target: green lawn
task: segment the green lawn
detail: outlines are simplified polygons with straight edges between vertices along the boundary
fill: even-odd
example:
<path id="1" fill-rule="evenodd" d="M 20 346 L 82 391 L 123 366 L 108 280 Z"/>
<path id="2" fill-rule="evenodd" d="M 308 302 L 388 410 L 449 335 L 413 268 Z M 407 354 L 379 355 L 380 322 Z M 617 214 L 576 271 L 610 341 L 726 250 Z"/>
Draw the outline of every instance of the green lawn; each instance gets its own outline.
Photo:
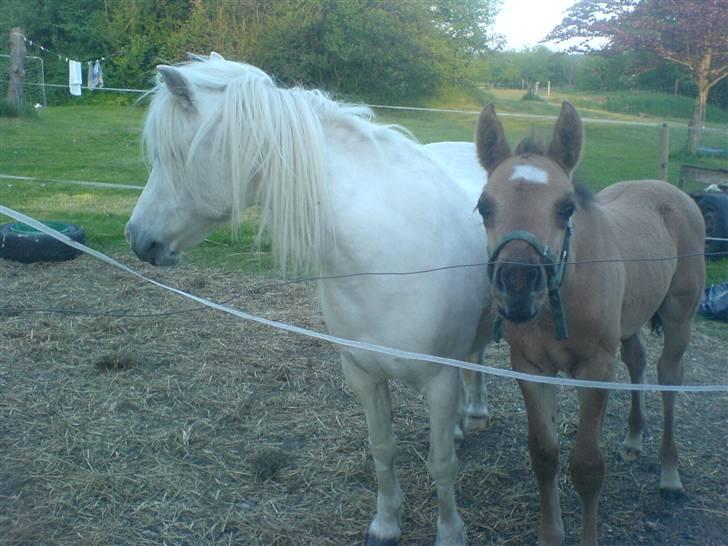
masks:
<path id="1" fill-rule="evenodd" d="M 0 174 L 132 184 L 142 186 L 146 179 L 146 169 L 141 158 L 140 137 L 144 108 L 139 106 L 107 105 L 53 107 L 40 111 L 35 119 L 0 119 Z M 42 183 L 0 179 L 0 203 L 38 218 L 80 223 L 87 228 L 89 245 L 105 252 L 126 252 L 123 227 L 133 208 L 138 193 L 132 190 L 110 190 L 51 183 Z M 586 122 L 586 145 L 579 176 L 595 190 L 619 180 L 656 177 L 659 141 L 659 128 L 628 125 L 614 125 Z M 193 263 L 233 269 L 270 271 L 270 250 L 264 243 L 260 251 L 254 243 L 256 231 L 254 219 L 245 223 L 238 238 L 232 238 L 228 230 L 220 230 L 206 243 L 190 252 L 187 259 Z M 378 119 L 383 122 L 402 124 L 423 142 L 472 139 L 476 118 L 474 114 L 433 113 L 377 109 Z M 498 112 L 511 113 L 518 111 L 541 115 L 557 115 L 562 97 L 558 93 L 548 101 L 522 101 L 517 91 L 495 91 L 494 96 Z M 553 121 L 504 116 L 503 121 L 512 144 L 533 130 L 548 139 Z M 696 163 L 684 151 L 687 131 L 684 127 L 672 127 L 669 178 L 675 183 L 682 162 Z M 585 109 L 581 114 L 586 118 L 625 119 L 655 123 L 659 120 Z M 710 278 L 728 278 L 728 265 L 711 265 Z M 699 165 L 726 167 L 726 160 L 698 158 Z M 477 110 L 476 105 L 458 104 L 458 108 Z M 589 106 L 595 107 L 599 102 L 593 99 Z"/>

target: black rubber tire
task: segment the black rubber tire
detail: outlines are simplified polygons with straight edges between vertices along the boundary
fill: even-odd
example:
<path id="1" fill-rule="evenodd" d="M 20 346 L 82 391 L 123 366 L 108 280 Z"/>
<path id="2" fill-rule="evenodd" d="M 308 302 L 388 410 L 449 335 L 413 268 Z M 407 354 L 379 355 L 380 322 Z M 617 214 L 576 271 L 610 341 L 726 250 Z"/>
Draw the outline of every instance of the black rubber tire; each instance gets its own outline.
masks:
<path id="1" fill-rule="evenodd" d="M 699 206 L 703 215 L 706 226 L 706 237 L 724 238 L 728 238 L 728 194 L 715 193 L 715 195 L 703 194 L 699 202 Z M 705 250 L 706 254 L 728 252 L 728 242 L 722 241 L 705 241 Z M 728 257 L 728 254 L 724 255 L 720 255 L 706 256 L 706 258 L 716 260 Z"/>
<path id="2" fill-rule="evenodd" d="M 60 261 L 69 260 L 79 255 L 80 251 L 22 223 L 0 224 L 0 258 L 26 263 L 49 261 Z M 85 240 L 85 231 L 81 226 L 59 222 L 42 222 L 72 239 L 83 244 Z"/>

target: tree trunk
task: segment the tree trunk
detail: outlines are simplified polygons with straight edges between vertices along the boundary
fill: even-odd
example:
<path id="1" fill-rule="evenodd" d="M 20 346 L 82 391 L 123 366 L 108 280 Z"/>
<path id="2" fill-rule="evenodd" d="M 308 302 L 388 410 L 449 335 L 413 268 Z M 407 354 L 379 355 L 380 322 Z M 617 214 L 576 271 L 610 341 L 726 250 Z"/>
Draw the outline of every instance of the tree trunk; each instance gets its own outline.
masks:
<path id="1" fill-rule="evenodd" d="M 698 94 L 695 101 L 692 115 L 688 127 L 688 153 L 695 156 L 700 138 L 700 130 L 705 120 L 706 107 L 709 91 L 712 85 L 709 76 L 712 58 L 712 51 L 708 49 L 708 52 L 702 57 L 693 73 L 698 87 Z"/>
<path id="2" fill-rule="evenodd" d="M 693 111 L 688 127 L 688 153 L 691 155 L 696 155 L 697 150 L 700 138 L 700 134 L 701 128 L 705 119 L 705 114 L 708 95 L 708 90 L 701 87 L 695 100 Z"/>
<path id="3" fill-rule="evenodd" d="M 27 51 L 24 42 L 22 30 L 16 27 L 11 30 L 9 43 L 10 47 L 10 57 L 9 80 L 7 95 L 8 101 L 18 107 L 23 103 L 23 89 L 25 76 L 24 63 Z"/>

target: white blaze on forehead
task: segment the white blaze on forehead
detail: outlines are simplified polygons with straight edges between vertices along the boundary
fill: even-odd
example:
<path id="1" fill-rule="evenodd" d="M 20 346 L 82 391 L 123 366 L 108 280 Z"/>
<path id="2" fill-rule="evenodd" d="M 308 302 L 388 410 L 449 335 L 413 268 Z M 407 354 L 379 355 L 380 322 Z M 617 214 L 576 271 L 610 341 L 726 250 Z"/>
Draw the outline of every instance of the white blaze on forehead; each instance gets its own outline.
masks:
<path id="1" fill-rule="evenodd" d="M 509 180 L 512 181 L 522 179 L 527 182 L 546 184 L 548 183 L 548 174 L 545 170 L 529 165 L 518 165 L 513 168 L 513 171 Z"/>

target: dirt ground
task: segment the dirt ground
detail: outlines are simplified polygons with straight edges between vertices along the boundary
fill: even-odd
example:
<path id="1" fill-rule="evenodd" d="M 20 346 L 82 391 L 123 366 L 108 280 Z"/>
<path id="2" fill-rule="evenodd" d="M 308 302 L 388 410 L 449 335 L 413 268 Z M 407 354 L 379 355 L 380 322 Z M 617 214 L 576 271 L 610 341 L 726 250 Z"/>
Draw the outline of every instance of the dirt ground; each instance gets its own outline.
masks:
<path id="1" fill-rule="evenodd" d="M 334 346 L 283 333 L 207 310 L 85 256 L 67 263 L 26 265 L 0 260 L 0 544 L 150 544 L 359 545 L 375 506 L 375 487 L 362 410 L 344 384 Z M 604 545 L 728 545 L 728 394 L 680 395 L 677 425 L 686 498 L 678 502 L 663 501 L 658 493 L 661 406 L 658 394 L 647 394 L 649 422 L 643 457 L 632 463 L 621 462 L 619 453 L 628 407 L 627 393 L 612 394 L 602 440 L 609 469 L 600 509 L 599 534 Z M 489 378 L 491 422 L 487 431 L 469 436 L 459 446 L 458 504 L 472 545 L 534 544 L 539 503 L 527 453 L 524 406 L 514 382 Z M 322 331 L 323 327 L 309 287 L 249 275 L 197 269 L 191 266 L 162 270 L 144 266 L 120 251 L 121 261 L 166 283 L 217 301 L 236 299 L 229 304 L 263 316 Z M 420 395 L 394 384 L 395 427 L 399 441 L 398 469 L 406 498 L 402 544 L 432 544 L 436 514 L 433 488 L 425 468 L 428 432 L 426 413 Z M 685 362 L 687 383 L 728 383 L 728 325 L 699 321 Z M 562 472 L 561 497 L 568 544 L 578 544 L 579 506 L 566 472 Z M 565 388 L 561 394 L 561 444 L 564 464 L 575 433 L 575 391 Z M 488 350 L 488 364 L 508 368 L 505 343 Z M 653 361 L 660 340 L 650 336 L 650 351 Z M 617 379 L 627 379 L 622 366 Z"/>

